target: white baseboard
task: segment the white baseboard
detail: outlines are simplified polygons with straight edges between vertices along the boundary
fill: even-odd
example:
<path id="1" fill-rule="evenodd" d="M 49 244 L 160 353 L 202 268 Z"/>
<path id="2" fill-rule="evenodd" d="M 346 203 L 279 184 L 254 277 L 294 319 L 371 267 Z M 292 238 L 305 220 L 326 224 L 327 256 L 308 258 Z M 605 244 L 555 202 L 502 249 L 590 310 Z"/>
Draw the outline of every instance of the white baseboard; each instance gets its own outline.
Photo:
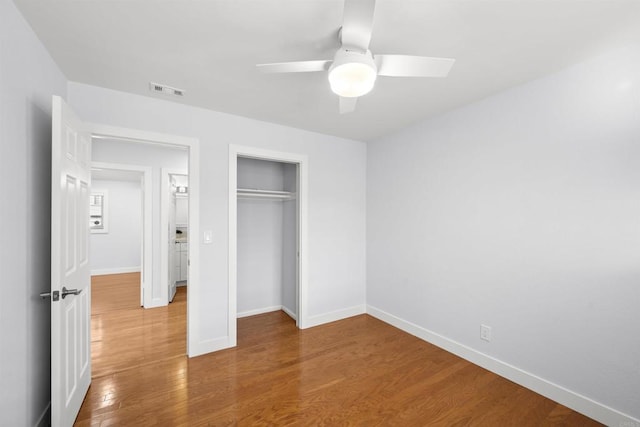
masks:
<path id="1" fill-rule="evenodd" d="M 235 347 L 236 343 L 234 342 L 232 343 L 228 336 L 226 336 L 215 339 L 206 340 L 194 343 L 188 342 L 188 357 L 190 358 L 225 349 Z"/>
<path id="2" fill-rule="evenodd" d="M 441 335 L 376 308 L 368 305 L 365 311 L 370 315 L 382 321 L 467 360 L 492 372 L 587 416 L 609 426 L 640 427 L 640 420 L 609 407 L 521 369 L 487 355 L 467 346 L 452 340 Z"/>
<path id="3" fill-rule="evenodd" d="M 366 305 L 359 305 L 357 306 L 351 307 L 344 309 L 309 317 L 300 325 L 300 329 L 304 329 L 340 320 L 362 314 L 366 314 Z"/>
<path id="4" fill-rule="evenodd" d="M 163 307 L 168 305 L 168 301 L 157 298 L 156 299 L 152 299 L 149 305 L 144 306 L 145 309 L 150 309 L 159 307 Z"/>
<path id="5" fill-rule="evenodd" d="M 141 266 L 134 267 L 121 267 L 117 268 L 97 269 L 91 270 L 91 275 L 93 276 L 106 275 L 117 274 L 130 273 L 141 272 Z"/>
<path id="6" fill-rule="evenodd" d="M 284 312 L 290 317 L 294 320 L 297 320 L 297 315 L 291 310 L 284 306 L 281 307 L 282 311 Z"/>
<path id="7" fill-rule="evenodd" d="M 282 310 L 282 306 L 270 306 L 272 307 L 268 307 L 240 312 L 237 313 L 237 318 L 242 318 L 270 312 Z"/>
<path id="8" fill-rule="evenodd" d="M 35 427 L 47 427 L 50 425 L 51 421 L 51 402 L 49 402 L 44 410 L 36 422 L 34 426 Z"/>

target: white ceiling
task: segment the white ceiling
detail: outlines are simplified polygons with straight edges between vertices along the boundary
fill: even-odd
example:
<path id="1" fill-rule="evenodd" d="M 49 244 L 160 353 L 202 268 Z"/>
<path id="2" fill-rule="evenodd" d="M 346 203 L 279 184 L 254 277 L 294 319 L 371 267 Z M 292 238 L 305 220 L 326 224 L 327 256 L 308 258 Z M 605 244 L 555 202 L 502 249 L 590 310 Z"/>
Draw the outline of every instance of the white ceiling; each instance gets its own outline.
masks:
<path id="1" fill-rule="evenodd" d="M 151 81 L 185 89 L 186 95 L 178 102 L 323 133 L 366 141 L 382 136 L 425 118 L 469 103 L 505 89 L 555 71 L 599 52 L 620 39 L 639 37 L 640 0 L 379 0 L 376 7 L 374 28 L 370 48 L 374 54 L 393 53 L 457 58 L 457 62 L 447 79 L 379 78 L 372 92 L 360 99 L 355 114 L 339 115 L 337 97 L 331 93 L 325 73 L 261 74 L 254 69 L 256 63 L 332 58 L 338 44 L 337 33 L 342 21 L 342 0 L 176 0 L 170 1 L 144 0 L 118 1 L 114 0 L 15 0 L 18 6 L 69 80 L 160 98 L 165 96 L 149 93 L 147 84 Z"/>

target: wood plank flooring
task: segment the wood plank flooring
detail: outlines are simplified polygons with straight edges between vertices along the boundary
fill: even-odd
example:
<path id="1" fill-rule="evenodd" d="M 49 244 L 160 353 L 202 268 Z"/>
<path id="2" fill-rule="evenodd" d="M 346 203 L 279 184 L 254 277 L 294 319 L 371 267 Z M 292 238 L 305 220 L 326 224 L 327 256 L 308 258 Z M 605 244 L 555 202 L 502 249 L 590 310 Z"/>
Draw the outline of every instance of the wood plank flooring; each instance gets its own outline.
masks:
<path id="1" fill-rule="evenodd" d="M 298 330 L 292 320 L 282 311 L 238 319 L 238 347 L 190 359 L 169 353 L 153 362 L 149 353 L 145 362 L 126 370 L 117 364 L 110 365 L 104 352 L 102 367 L 119 366 L 113 373 L 94 378 L 75 425 L 214 426 L 522 426 L 590 426 L 599 424 L 569 409 L 390 326 L 370 316 L 363 315 L 305 330 Z M 131 345 L 135 339 L 123 337 L 121 341 Z M 169 319 L 169 315 L 154 320 Z M 147 333 L 154 328 L 142 329 Z"/>
<path id="2" fill-rule="evenodd" d="M 128 273 L 92 277 L 92 306 L 91 327 L 92 377 L 96 378 L 111 373 L 138 367 L 142 365 L 171 357 L 186 355 L 186 287 L 179 287 L 173 302 L 166 307 L 147 309 L 140 307 L 140 273 Z"/>

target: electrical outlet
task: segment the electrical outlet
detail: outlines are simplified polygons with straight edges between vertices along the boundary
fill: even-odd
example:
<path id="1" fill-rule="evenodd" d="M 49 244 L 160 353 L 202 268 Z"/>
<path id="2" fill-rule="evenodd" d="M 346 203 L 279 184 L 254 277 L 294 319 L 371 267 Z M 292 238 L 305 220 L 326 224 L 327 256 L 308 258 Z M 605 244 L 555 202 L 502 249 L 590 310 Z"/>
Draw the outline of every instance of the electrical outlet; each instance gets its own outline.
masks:
<path id="1" fill-rule="evenodd" d="M 491 327 L 486 325 L 481 324 L 480 337 L 481 339 L 486 341 L 489 342 L 491 341 Z"/>

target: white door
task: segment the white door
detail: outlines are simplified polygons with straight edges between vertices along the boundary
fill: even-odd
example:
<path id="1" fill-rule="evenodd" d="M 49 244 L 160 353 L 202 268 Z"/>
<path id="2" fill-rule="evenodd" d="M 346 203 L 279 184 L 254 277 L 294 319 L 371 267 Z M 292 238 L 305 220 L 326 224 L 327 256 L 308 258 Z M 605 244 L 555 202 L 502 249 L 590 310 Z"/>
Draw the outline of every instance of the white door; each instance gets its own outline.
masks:
<path id="1" fill-rule="evenodd" d="M 52 391 L 51 411 L 53 427 L 72 426 L 91 382 L 90 334 L 91 296 L 88 243 L 89 238 L 90 150 L 90 135 L 84 131 L 84 125 L 60 97 L 54 96 L 52 112 L 52 135 L 51 266 L 51 385 Z"/>
<path id="2" fill-rule="evenodd" d="M 169 207 L 168 214 L 168 255 L 168 281 L 169 285 L 168 296 L 168 302 L 172 302 L 176 292 L 176 281 L 179 276 L 179 269 L 176 269 L 176 265 L 175 261 L 176 255 L 175 251 L 176 243 L 176 203 L 174 178 L 170 174 L 168 177 L 169 181 L 168 192 Z"/>

